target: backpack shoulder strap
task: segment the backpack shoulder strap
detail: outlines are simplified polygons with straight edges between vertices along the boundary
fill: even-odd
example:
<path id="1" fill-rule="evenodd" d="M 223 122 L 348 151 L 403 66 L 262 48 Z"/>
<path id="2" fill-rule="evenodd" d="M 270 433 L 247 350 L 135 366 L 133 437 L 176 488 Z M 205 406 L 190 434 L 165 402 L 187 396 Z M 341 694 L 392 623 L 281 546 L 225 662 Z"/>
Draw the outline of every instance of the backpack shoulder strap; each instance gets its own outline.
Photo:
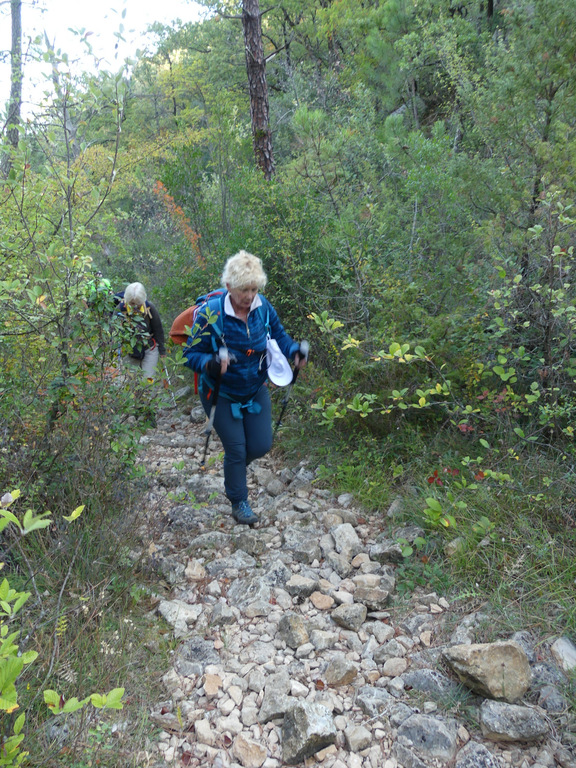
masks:
<path id="1" fill-rule="evenodd" d="M 270 305 L 266 298 L 261 294 L 261 299 L 262 303 L 257 309 L 260 315 L 262 321 L 265 327 L 266 333 L 269 337 L 270 333 L 270 325 L 269 321 L 270 309 L 269 311 Z"/>
<path id="2" fill-rule="evenodd" d="M 209 298 L 198 307 L 198 314 L 200 314 L 205 307 L 209 310 L 211 316 L 216 315 L 217 317 L 216 322 L 210 323 L 210 334 L 213 348 L 215 352 L 218 352 L 219 347 L 225 344 L 224 337 L 223 319 L 224 315 L 224 300 L 226 292 L 221 295 L 216 295 Z"/>

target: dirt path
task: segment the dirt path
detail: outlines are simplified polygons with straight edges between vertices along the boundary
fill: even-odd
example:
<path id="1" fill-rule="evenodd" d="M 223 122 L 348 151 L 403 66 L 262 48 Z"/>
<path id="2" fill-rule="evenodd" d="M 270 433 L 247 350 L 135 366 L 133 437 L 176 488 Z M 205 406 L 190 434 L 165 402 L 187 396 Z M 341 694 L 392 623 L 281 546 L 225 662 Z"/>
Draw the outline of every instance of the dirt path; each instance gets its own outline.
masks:
<path id="1" fill-rule="evenodd" d="M 338 497 L 314 484 L 315 468 L 303 463 L 289 469 L 271 455 L 259 461 L 249 472 L 250 502 L 262 521 L 255 529 L 234 525 L 224 493 L 219 440 L 212 437 L 208 470 L 199 470 L 205 441 L 201 411 L 195 422 L 173 410 L 161 414 L 157 428 L 144 436 L 142 461 L 150 481 L 145 518 L 139 533 L 151 564 L 172 590 L 158 602 L 158 613 L 169 623 L 180 644 L 165 675 L 166 699 L 154 705 L 153 720 L 162 727 L 158 765 L 275 768 L 286 764 L 342 768 L 421 768 L 450 765 L 460 768 L 575 766 L 568 731 L 573 720 L 562 697 L 562 674 L 551 658 L 536 660 L 535 639 L 522 632 L 513 638 L 524 650 L 532 668 L 532 686 L 520 704 L 536 718 L 519 736 L 511 731 L 516 711 L 506 710 L 502 735 L 486 738 L 485 700 L 459 684 L 442 659 L 445 647 L 476 642 L 476 634 L 488 617 L 466 605 L 453 605 L 441 595 L 421 592 L 399 601 L 395 574 L 401 557 L 394 538 L 416 536 L 418 529 L 401 527 L 399 505 L 373 516 L 358 508 L 349 494 Z M 542 687 L 549 683 L 559 698 L 554 712 L 542 705 Z"/>

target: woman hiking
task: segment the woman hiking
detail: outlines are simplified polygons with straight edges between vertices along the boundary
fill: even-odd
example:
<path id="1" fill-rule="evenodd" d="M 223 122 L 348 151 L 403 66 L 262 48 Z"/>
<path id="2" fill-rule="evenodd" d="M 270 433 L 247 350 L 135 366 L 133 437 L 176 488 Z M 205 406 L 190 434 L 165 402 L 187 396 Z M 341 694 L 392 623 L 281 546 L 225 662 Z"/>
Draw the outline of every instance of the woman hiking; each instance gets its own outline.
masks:
<path id="1" fill-rule="evenodd" d="M 166 355 L 164 331 L 159 313 L 152 303 L 148 301 L 146 291 L 142 283 L 136 282 L 128 285 L 123 294 L 119 296 L 119 302 L 117 311 L 123 319 L 128 337 L 124 360 L 129 366 L 141 368 L 144 378 L 153 379 L 159 362 L 159 358 Z"/>
<path id="2" fill-rule="evenodd" d="M 259 292 L 268 282 L 260 259 L 243 250 L 228 259 L 223 270 L 222 285 L 227 289 L 223 295 L 209 299 L 200 309 L 184 351 L 187 366 L 200 375 L 200 398 L 206 414 L 210 415 L 214 403 L 214 427 L 224 447 L 224 478 L 225 492 L 232 505 L 232 517 L 238 524 L 253 525 L 260 520 L 248 502 L 247 465 L 270 450 L 273 436 L 270 393 L 268 389 L 267 339 L 275 340 L 283 356 L 293 360 L 297 370 L 306 364 L 306 356 L 300 352 L 300 345 L 286 333 L 273 307 Z"/>

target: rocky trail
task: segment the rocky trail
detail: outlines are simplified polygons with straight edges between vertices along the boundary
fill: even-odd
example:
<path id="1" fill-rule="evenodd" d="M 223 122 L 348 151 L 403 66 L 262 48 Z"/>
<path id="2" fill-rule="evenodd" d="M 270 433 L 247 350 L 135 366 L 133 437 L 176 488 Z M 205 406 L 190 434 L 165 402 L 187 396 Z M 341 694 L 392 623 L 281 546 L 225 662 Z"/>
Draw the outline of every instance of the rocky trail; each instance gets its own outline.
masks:
<path id="1" fill-rule="evenodd" d="M 167 588 L 158 596 L 155 610 L 169 625 L 176 639 L 172 666 L 164 675 L 165 699 L 153 703 L 152 719 L 162 728 L 155 766 L 214 766 L 220 768 L 274 768 L 291 765 L 331 768 L 418 768 L 575 767 L 576 726 L 566 695 L 569 672 L 576 664 L 576 650 L 568 638 L 535 638 L 526 631 L 488 643 L 481 642 L 490 618 L 485 609 L 422 590 L 399 600 L 395 573 L 402 558 L 398 538 L 412 539 L 422 531 L 402 525 L 401 500 L 375 515 L 358 508 L 351 495 L 336 496 L 314 484 L 315 468 L 304 462 L 289 469 L 270 454 L 250 468 L 251 503 L 262 522 L 253 529 L 234 524 L 223 490 L 221 447 L 214 435 L 210 445 L 211 463 L 206 471 L 199 470 L 205 442 L 203 411 L 195 407 L 190 416 L 171 409 L 160 414 L 157 426 L 142 438 L 142 466 L 146 468 L 149 488 L 139 536 L 151 567 Z"/>

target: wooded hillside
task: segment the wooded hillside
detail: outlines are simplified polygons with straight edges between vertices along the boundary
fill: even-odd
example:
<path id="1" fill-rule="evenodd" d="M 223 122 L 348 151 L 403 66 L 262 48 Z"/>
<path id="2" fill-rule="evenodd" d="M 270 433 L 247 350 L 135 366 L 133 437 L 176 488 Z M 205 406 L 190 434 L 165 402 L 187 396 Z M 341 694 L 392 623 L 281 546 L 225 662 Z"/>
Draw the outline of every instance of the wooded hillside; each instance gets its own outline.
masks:
<path id="1" fill-rule="evenodd" d="M 13 25 L 12 91 L 3 122 L 0 194 L 0 495 L 20 490 L 22 510 L 7 501 L 0 510 L 0 560 L 10 566 L 10 588 L 33 593 L 29 634 L 50 615 L 59 621 L 59 596 L 95 531 L 105 530 L 132 501 L 142 406 L 165 406 L 177 387 L 190 382 L 178 347 L 170 346 L 167 364 L 172 389 L 113 384 L 121 330 L 105 299 L 90 293 L 101 272 L 116 291 L 140 280 L 160 312 L 165 327 L 199 295 L 218 286 L 224 261 L 242 248 L 262 258 L 269 278 L 267 293 L 293 337 L 311 341 L 310 364 L 301 378 L 279 449 L 292 458 L 305 450 L 323 466 L 323 480 L 377 510 L 399 495 L 407 498 L 406 517 L 425 526 L 427 537 L 405 548 L 404 576 L 410 583 L 452 586 L 490 596 L 514 620 L 574 632 L 576 325 L 574 270 L 576 159 L 576 0 L 300 0 L 259 7 L 258 0 L 218 5 L 206 2 L 206 19 L 174 28 L 156 25 L 156 48 L 117 72 L 75 71 L 64 52 L 39 49 L 47 74 L 44 102 L 22 115 L 22 63 L 17 24 Z M 109 531 L 100 543 L 101 569 L 111 576 Z M 22 521 L 28 507 L 41 517 L 33 535 Z M 62 519 L 83 504 L 84 516 L 73 526 Z M 520 557 L 524 578 L 512 578 Z M 25 9 L 12 0 L 12 17 Z"/>

